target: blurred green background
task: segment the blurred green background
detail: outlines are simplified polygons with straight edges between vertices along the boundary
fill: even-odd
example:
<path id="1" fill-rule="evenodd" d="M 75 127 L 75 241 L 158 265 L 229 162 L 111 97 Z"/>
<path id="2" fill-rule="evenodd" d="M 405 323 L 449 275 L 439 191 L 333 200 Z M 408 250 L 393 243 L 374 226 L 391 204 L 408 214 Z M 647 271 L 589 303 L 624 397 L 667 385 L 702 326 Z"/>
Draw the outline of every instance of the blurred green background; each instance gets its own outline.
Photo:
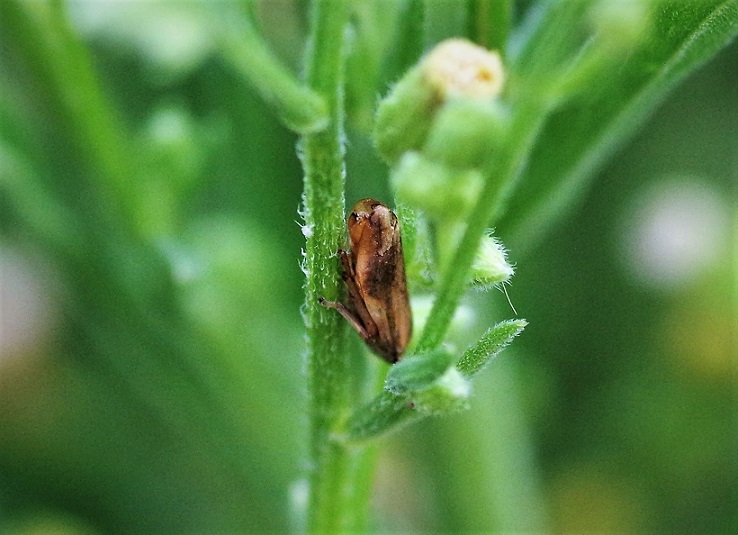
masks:
<path id="1" fill-rule="evenodd" d="M 289 501 L 300 499 L 307 433 L 300 253 L 304 240 L 298 224 L 302 182 L 294 135 L 285 130 L 220 53 L 215 21 L 227 15 L 229 3 L 120 2 L 69 2 L 71 26 L 86 48 L 71 48 L 58 25 L 35 13 L 30 27 L 4 10 L 0 19 L 0 533 L 202 533 L 285 532 L 293 522 Z M 507 235 L 504 218 L 496 230 L 518 270 L 508 294 L 519 315 L 531 323 L 518 341 L 486 370 L 475 386 L 472 410 L 457 417 L 422 421 L 383 440 L 373 502 L 377 532 L 479 532 L 494 528 L 507 531 L 731 533 L 738 529 L 738 421 L 736 417 L 736 185 L 738 181 L 738 45 L 732 44 L 678 88 L 557 221 L 538 239 Z M 373 108 L 386 76 L 365 47 L 386 42 L 382 34 L 354 42 L 348 68 L 347 203 L 368 196 L 391 200 L 387 175 L 368 138 Z M 297 72 L 302 59 L 306 22 L 304 2 L 259 3 L 258 15 L 273 50 Z M 463 336 L 470 341 L 492 323 L 514 315 L 501 292 L 468 294 Z M 428 42 L 456 32 L 461 21 L 440 14 L 431 20 Z M 88 55 L 105 95 L 98 102 L 83 71 L 63 74 Z M 394 3 L 385 10 L 367 10 L 358 23 L 374 29 L 392 21 Z M 91 133 L 79 111 L 106 110 L 99 136 Z"/>

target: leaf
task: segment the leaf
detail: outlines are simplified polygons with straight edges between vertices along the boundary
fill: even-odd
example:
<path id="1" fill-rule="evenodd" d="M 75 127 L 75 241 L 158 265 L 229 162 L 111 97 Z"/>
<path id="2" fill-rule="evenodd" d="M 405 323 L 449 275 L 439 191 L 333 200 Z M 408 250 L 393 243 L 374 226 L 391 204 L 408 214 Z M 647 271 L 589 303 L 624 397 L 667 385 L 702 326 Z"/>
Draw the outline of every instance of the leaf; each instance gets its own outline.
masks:
<path id="1" fill-rule="evenodd" d="M 385 389 L 393 393 L 399 395 L 429 387 L 434 382 L 442 376 L 452 364 L 453 356 L 441 349 L 417 356 L 406 357 L 392 367 L 387 377 Z"/>
<path id="2" fill-rule="evenodd" d="M 521 249 L 531 247 L 584 190 L 596 171 L 635 130 L 678 83 L 713 56 L 738 34 L 738 0 L 695 2 L 654 2 L 646 35 L 627 52 L 602 64 L 582 94 L 561 104 L 547 120 L 530 157 L 529 164 L 514 195 L 506 208 L 505 216 L 497 225 L 499 235 L 505 236 L 506 244 L 520 253 Z M 511 77 L 530 89 L 531 83 L 566 66 L 565 59 L 578 46 L 584 47 L 583 40 L 575 40 L 586 10 L 581 8 L 579 16 L 565 6 L 573 4 L 581 6 L 580 2 L 540 2 L 517 36 L 517 54 L 512 54 Z M 560 26 L 572 26 L 565 37 L 561 35 L 565 28 Z"/>
<path id="3" fill-rule="evenodd" d="M 350 418 L 347 425 L 347 437 L 353 441 L 375 438 L 425 416 L 446 414 L 467 408 L 471 388 L 469 383 L 453 365 L 453 356 L 441 349 L 420 355 L 406 357 L 392 367 L 385 384 L 385 390 L 364 406 L 358 409 Z"/>
<path id="4" fill-rule="evenodd" d="M 467 350 L 456 365 L 457 369 L 466 377 L 471 377 L 477 373 L 482 369 L 495 357 L 519 334 L 520 334 L 527 324 L 526 320 L 509 320 L 498 323 L 487 331 L 478 342 Z"/>
<path id="5" fill-rule="evenodd" d="M 459 372 L 455 367 L 451 367 L 441 376 L 428 387 L 412 393 L 412 404 L 419 413 L 439 416 L 456 412 L 470 408 L 468 401 L 472 391 L 470 381 Z"/>
<path id="6" fill-rule="evenodd" d="M 366 405 L 355 412 L 348 421 L 347 434 L 349 440 L 359 441 L 377 437 L 391 430 L 397 430 L 404 424 L 424 415 L 415 411 L 407 396 L 400 396 L 384 390 Z"/>

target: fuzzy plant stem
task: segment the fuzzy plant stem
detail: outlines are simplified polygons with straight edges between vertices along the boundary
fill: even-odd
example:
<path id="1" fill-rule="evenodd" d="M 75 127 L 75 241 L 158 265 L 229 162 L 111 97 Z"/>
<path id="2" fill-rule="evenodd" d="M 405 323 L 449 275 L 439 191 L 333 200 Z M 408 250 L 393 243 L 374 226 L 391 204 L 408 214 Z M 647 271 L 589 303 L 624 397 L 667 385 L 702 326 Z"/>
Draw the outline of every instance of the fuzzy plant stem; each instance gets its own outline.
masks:
<path id="1" fill-rule="evenodd" d="M 351 453 L 338 437 L 341 433 L 341 425 L 350 406 L 349 386 L 350 378 L 343 324 L 338 314 L 320 305 L 319 296 L 331 300 L 339 296 L 339 267 L 336 252 L 343 244 L 345 232 L 344 211 L 344 166 L 342 88 L 344 49 L 344 31 L 348 15 L 348 3 L 334 0 L 315 0 L 311 8 L 311 47 L 308 52 L 307 73 L 309 87 L 323 98 L 328 108 L 329 123 L 323 131 L 302 137 L 299 148 L 305 175 L 304 192 L 304 231 L 307 238 L 305 254 L 306 290 L 305 314 L 308 336 L 308 372 L 310 403 L 309 493 L 307 517 L 307 531 L 312 534 L 346 532 L 351 526 L 349 486 L 352 461 Z"/>

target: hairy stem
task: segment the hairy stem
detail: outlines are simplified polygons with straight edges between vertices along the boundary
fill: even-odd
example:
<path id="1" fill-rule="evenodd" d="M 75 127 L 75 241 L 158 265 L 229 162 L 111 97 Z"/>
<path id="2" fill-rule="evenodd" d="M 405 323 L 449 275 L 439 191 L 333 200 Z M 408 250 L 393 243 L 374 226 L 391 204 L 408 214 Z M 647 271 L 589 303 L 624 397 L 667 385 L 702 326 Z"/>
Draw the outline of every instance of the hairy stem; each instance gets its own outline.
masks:
<path id="1" fill-rule="evenodd" d="M 307 519 L 309 533 L 336 533 L 344 531 L 350 524 L 345 491 L 351 466 L 350 453 L 344 444 L 334 438 L 340 431 L 342 418 L 349 408 L 348 388 L 350 375 L 344 338 L 344 326 L 339 315 L 319 304 L 319 296 L 335 300 L 339 294 L 338 260 L 335 253 L 342 243 L 344 234 L 344 175 L 342 118 L 343 35 L 348 13 L 347 3 L 328 0 L 317 0 L 312 4 L 310 46 L 307 69 L 309 87 L 324 99 L 328 109 L 329 123 L 321 132 L 303 136 L 299 146 L 305 174 L 304 195 L 305 232 L 307 236 L 305 266 L 307 272 L 305 315 L 308 332 L 308 361 L 310 408 L 310 490 Z"/>

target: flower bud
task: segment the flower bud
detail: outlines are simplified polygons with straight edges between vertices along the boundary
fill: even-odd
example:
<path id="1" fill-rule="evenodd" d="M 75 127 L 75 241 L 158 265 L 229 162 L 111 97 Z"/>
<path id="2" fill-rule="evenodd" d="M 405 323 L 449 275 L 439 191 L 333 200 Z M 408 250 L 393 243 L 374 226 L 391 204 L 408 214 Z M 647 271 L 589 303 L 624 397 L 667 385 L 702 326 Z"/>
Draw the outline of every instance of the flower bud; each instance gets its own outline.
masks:
<path id="1" fill-rule="evenodd" d="M 472 285 L 481 289 L 488 289 L 497 284 L 508 281 L 514 275 L 514 269 L 507 261 L 507 253 L 505 249 L 497 239 L 490 235 L 482 237 L 476 257 L 472 266 Z"/>
<path id="2" fill-rule="evenodd" d="M 472 100 L 454 100 L 447 103 L 438 113 L 422 151 L 425 157 L 454 169 L 483 168 L 504 134 L 507 122 L 501 106 L 497 102 Z"/>
<path id="3" fill-rule="evenodd" d="M 449 99 L 467 99 L 489 101 L 500 93 L 504 79 L 504 72 L 499 55 L 462 39 L 449 39 L 439 44 L 414 67 L 407 72 L 380 103 L 377 112 L 374 137 L 379 152 L 389 164 L 395 164 L 405 152 L 420 149 L 424 143 L 439 108 Z"/>
<path id="4" fill-rule="evenodd" d="M 410 152 L 404 155 L 391 177 L 392 183 L 399 201 L 413 208 L 421 210 L 430 220 L 456 220 L 463 219 L 478 197 L 483 185 L 482 173 L 476 170 L 456 171 L 438 163 L 432 162 L 416 152 Z"/>
<path id="5" fill-rule="evenodd" d="M 426 83 L 422 70 L 417 66 L 409 71 L 392 89 L 390 93 L 380 102 L 377 112 L 374 133 L 374 139 L 379 153 L 389 165 L 394 165 L 405 152 L 420 148 L 424 142 L 433 120 L 435 109 L 439 104 L 430 85 Z"/>
<path id="6" fill-rule="evenodd" d="M 464 39 L 455 38 L 445 40 L 436 46 L 423 60 L 422 65 L 426 78 L 442 101 L 452 98 L 467 98 L 488 100 L 500 94 L 503 86 L 505 76 L 501 58 L 497 52 L 488 50 Z"/>

